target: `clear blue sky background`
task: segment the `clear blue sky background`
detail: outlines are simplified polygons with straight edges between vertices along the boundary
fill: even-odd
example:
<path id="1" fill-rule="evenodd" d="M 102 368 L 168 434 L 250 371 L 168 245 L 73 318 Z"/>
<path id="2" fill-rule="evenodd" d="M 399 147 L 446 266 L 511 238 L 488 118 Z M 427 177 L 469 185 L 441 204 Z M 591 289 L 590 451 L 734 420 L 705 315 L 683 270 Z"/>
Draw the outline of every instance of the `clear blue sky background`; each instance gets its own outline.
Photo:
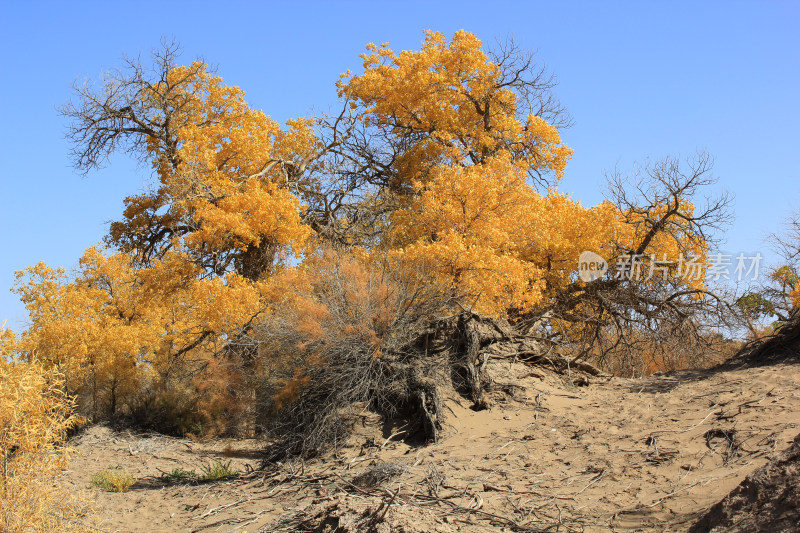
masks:
<path id="1" fill-rule="evenodd" d="M 22 329 L 27 314 L 10 290 L 14 271 L 42 261 L 54 266 L 73 266 L 86 247 L 101 241 L 109 221 L 119 216 L 124 196 L 139 191 L 150 176 L 123 157 L 115 158 L 110 167 L 81 179 L 70 167 L 69 148 L 63 137 L 65 123 L 54 109 L 70 97 L 70 83 L 77 78 L 98 79 L 104 69 L 118 65 L 122 53 L 146 55 L 164 35 L 182 42 L 185 62 L 199 56 L 216 65 L 225 82 L 246 89 L 249 103 L 282 121 L 336 104 L 334 83 L 341 72 L 360 69 L 359 55 L 367 42 L 390 42 L 394 50 L 419 48 L 426 27 L 449 34 L 463 28 L 487 42 L 510 35 L 538 54 L 560 81 L 557 93 L 576 121 L 562 136 L 575 152 L 561 187 L 589 205 L 600 201 L 604 171 L 667 155 L 689 155 L 702 148 L 714 155 L 721 186 L 735 194 L 737 222 L 727 233 L 726 252 L 768 252 L 762 239 L 800 204 L 799 124 L 800 120 L 800 2 L 497 2 L 297 2 L 111 2 L 26 2 L 5 0 L 0 8 L 0 154 L 0 323 L 5 317 L 15 329 Z"/>

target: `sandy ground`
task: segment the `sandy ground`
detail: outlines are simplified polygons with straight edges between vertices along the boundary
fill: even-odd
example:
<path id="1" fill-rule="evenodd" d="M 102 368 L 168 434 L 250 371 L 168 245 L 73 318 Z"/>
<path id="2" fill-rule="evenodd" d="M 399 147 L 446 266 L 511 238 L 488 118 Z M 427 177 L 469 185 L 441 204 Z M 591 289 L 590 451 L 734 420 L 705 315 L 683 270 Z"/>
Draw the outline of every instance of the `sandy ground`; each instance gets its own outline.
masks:
<path id="1" fill-rule="evenodd" d="M 100 529 L 111 532 L 358 531 L 444 532 L 519 531 L 685 531 L 708 509 L 735 488 L 747 475 L 790 446 L 800 427 L 800 364 L 781 364 L 756 368 L 680 372 L 638 380 L 604 377 L 591 378 L 588 385 L 577 387 L 558 374 L 505 361 L 490 368 L 496 383 L 493 409 L 476 412 L 454 400 L 448 402 L 446 437 L 434 445 L 412 446 L 381 432 L 373 416 L 366 412 L 349 445 L 331 456 L 310 461 L 286 463 L 268 473 L 258 472 L 262 443 L 252 440 L 215 440 L 202 442 L 151 435 L 114 432 L 102 426 L 91 427 L 71 443 L 81 452 L 61 481 L 74 490 L 87 489 L 92 474 L 107 467 L 123 467 L 139 479 L 127 494 L 93 490 Z M 239 478 L 213 483 L 167 483 L 161 475 L 177 468 L 196 470 L 217 460 L 228 461 L 243 474 Z"/>
<path id="2" fill-rule="evenodd" d="M 742 483 L 722 500 L 711 508 L 708 513 L 691 528 L 690 533 L 796 533 L 800 527 L 800 434 L 789 449 L 748 475 Z"/>

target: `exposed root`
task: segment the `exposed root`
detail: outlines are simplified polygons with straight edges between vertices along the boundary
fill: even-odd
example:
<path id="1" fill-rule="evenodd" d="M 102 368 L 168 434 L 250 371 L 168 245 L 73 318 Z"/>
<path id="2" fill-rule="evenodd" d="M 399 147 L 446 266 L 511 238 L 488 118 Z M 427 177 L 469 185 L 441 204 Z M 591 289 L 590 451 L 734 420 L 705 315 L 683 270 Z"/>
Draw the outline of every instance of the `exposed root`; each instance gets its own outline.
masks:
<path id="1" fill-rule="evenodd" d="M 468 311 L 430 323 L 408 342 L 384 350 L 379 358 L 356 346 L 335 347 L 328 356 L 327 364 L 308 374 L 308 384 L 294 403 L 278 413 L 272 429 L 276 442 L 269 456 L 272 461 L 290 455 L 310 456 L 337 445 L 346 439 L 354 418 L 354 405 L 367 406 L 382 416 L 385 426 L 392 430 L 403 427 L 404 438 L 424 442 L 439 441 L 445 420 L 444 399 L 455 397 L 469 401 L 472 409 L 477 411 L 491 408 L 490 393 L 495 385 L 487 370 L 488 359 L 505 358 L 531 365 L 544 365 L 568 376 L 571 384 L 586 385 L 589 379 L 576 374 L 598 375 L 599 371 L 586 363 L 570 361 L 551 349 L 545 350 L 537 341 L 518 333 L 505 321 L 485 317 Z"/>

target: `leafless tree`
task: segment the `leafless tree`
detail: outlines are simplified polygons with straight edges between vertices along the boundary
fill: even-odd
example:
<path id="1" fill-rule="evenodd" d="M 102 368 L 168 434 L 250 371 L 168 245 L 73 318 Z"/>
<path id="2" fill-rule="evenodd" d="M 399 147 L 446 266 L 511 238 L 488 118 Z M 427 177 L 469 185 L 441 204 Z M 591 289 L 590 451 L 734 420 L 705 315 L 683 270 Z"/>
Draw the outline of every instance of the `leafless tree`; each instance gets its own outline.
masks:
<path id="1" fill-rule="evenodd" d="M 774 233 L 770 235 L 769 239 L 776 251 L 785 263 L 797 267 L 800 263 L 800 210 L 794 213 L 784 222 L 782 231 L 779 233 Z"/>

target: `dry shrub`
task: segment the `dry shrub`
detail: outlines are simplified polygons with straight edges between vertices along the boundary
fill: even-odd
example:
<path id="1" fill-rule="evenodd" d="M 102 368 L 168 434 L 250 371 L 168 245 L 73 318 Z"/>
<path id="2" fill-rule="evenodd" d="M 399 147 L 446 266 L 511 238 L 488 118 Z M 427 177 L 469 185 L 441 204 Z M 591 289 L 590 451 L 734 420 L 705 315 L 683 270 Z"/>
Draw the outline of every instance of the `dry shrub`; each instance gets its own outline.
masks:
<path id="1" fill-rule="evenodd" d="M 346 437 L 354 411 L 367 405 L 389 418 L 406 409 L 413 409 L 426 401 L 419 391 L 436 386 L 435 376 L 445 374 L 446 362 L 427 357 L 412 346 L 414 339 L 448 307 L 444 297 L 427 283 L 407 280 L 423 278 L 401 276 L 385 262 L 363 261 L 352 254 L 327 250 L 307 261 L 301 280 L 294 272 L 287 278 L 283 300 L 254 328 L 253 338 L 264 366 L 258 409 L 276 442 L 274 453 L 312 454 L 339 443 Z"/>
<path id="2" fill-rule="evenodd" d="M 658 329 L 639 328 L 626 330 L 624 336 L 614 332 L 600 338 L 586 359 L 613 375 L 628 377 L 642 377 L 658 372 L 668 372 L 676 370 L 708 368 L 721 363 L 736 354 L 741 347 L 741 343 L 727 338 L 717 333 L 699 333 L 692 327 L 685 325 L 664 324 Z"/>
<path id="3" fill-rule="evenodd" d="M 133 398 L 127 407 L 119 410 L 112 422 L 121 427 L 133 427 L 178 436 L 210 437 L 226 434 L 236 434 L 248 424 L 247 415 L 252 412 L 252 398 L 245 398 L 245 379 L 241 365 L 231 359 L 226 350 L 216 354 L 213 350 L 199 350 L 194 356 L 175 360 L 168 371 L 141 382 L 141 389 Z"/>
<path id="4" fill-rule="evenodd" d="M 0 353 L 0 530 L 10 532 L 33 531 L 88 531 L 80 522 L 86 521 L 86 501 L 54 487 L 54 478 L 65 468 L 71 451 L 63 446 L 69 430 L 81 421 L 73 415 L 73 401 L 64 391 L 63 377 L 54 370 L 46 370 L 36 362 L 9 361 Z"/>
<path id="5" fill-rule="evenodd" d="M 775 327 L 780 324 L 770 324 L 766 325 L 756 325 L 748 330 L 746 337 L 746 342 L 751 342 L 756 341 L 770 337 L 775 334 L 777 328 Z"/>
<path id="6" fill-rule="evenodd" d="M 234 436 L 252 436 L 257 433 L 254 422 L 255 412 L 255 397 L 253 379 L 248 370 L 253 370 L 251 362 L 244 359 L 235 349 L 229 349 L 216 356 L 211 356 L 206 359 L 203 371 L 193 379 L 192 384 L 196 390 L 195 411 L 202 426 L 202 435 L 209 436 L 229 435 Z"/>
<path id="7" fill-rule="evenodd" d="M 150 430 L 170 435 L 183 436 L 190 434 L 199 434 L 203 432 L 205 419 L 197 410 L 197 391 L 191 384 L 188 378 L 175 378 L 159 382 L 143 390 L 132 404 L 129 410 L 118 415 L 113 421 L 120 427 L 134 427 L 145 430 Z"/>
<path id="8" fill-rule="evenodd" d="M 255 390 L 257 363 L 250 354 L 251 346 L 234 341 L 216 352 L 212 351 L 203 352 L 190 361 L 176 361 L 168 374 L 146 384 L 131 404 L 130 408 L 120 412 L 114 421 L 122 427 L 136 427 L 172 435 L 197 437 L 234 436 L 253 436 L 258 432 L 255 426 Z"/>

